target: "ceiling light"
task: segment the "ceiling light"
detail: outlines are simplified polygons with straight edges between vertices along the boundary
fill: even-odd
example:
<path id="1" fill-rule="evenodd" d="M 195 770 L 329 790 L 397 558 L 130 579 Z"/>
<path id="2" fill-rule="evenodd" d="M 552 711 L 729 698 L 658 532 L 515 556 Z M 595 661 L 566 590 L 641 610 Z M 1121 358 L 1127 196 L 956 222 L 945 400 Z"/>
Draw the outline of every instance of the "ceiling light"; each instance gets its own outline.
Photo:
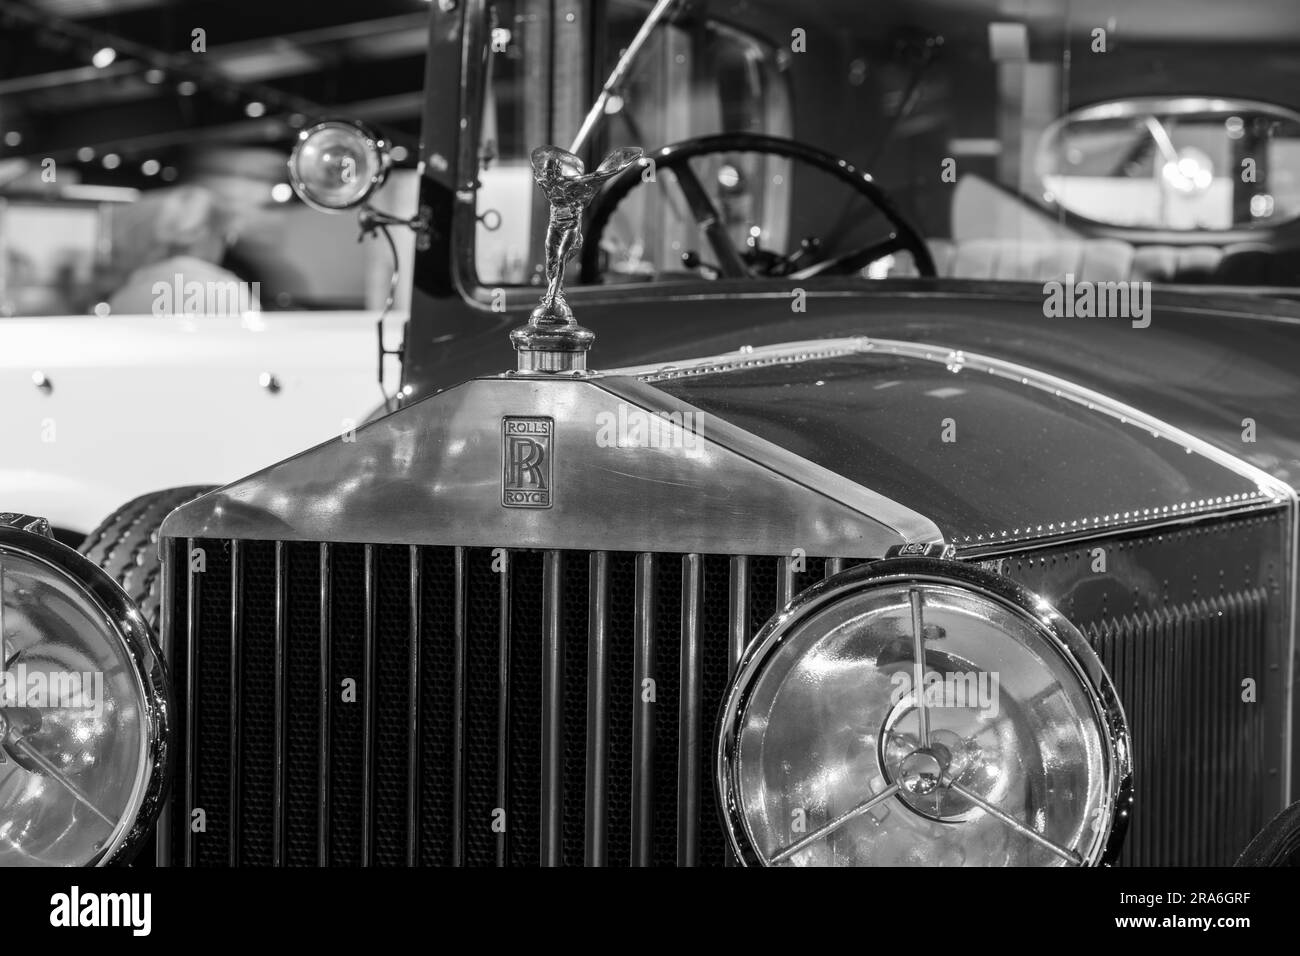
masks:
<path id="1" fill-rule="evenodd" d="M 91 59 L 93 66 L 101 69 L 106 68 L 115 62 L 117 56 L 117 52 L 114 48 L 106 46 L 101 48 L 94 53 Z"/>

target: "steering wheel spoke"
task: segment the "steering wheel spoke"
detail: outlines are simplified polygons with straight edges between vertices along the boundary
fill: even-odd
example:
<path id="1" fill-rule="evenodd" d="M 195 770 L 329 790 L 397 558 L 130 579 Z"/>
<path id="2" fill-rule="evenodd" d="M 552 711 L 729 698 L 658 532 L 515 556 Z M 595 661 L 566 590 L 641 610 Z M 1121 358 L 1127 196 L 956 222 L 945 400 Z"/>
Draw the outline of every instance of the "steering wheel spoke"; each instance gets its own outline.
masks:
<path id="1" fill-rule="evenodd" d="M 829 273 L 855 273 L 876 261 L 906 248 L 906 242 L 894 232 L 879 242 L 844 254 L 820 260 L 790 274 L 793 279 L 806 279 Z"/>
<path id="2" fill-rule="evenodd" d="M 749 274 L 739 252 L 730 235 L 717 207 L 687 160 L 672 167 L 672 171 L 696 222 L 703 232 L 717 260 L 720 273 L 726 278 L 743 278 Z"/>

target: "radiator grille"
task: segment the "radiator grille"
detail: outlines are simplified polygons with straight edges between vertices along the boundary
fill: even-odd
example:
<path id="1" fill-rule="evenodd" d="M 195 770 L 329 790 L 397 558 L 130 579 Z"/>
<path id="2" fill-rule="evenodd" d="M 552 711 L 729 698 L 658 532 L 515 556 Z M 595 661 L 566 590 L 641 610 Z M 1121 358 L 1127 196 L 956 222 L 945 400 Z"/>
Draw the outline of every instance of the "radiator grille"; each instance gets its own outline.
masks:
<path id="1" fill-rule="evenodd" d="M 171 541 L 171 655 L 177 686 L 183 782 L 175 788 L 166 851 L 173 862 L 197 865 L 349 865 L 724 864 L 727 856 L 713 788 L 713 731 L 722 696 L 743 646 L 784 601 L 820 577 L 856 562 L 809 559 L 803 571 L 778 558 L 207 540 Z M 1282 656 L 1278 522 L 1223 523 L 1213 541 L 1186 541 L 1173 534 L 1101 543 L 1122 559 L 1106 584 L 1085 572 L 1091 549 L 1059 549 L 998 558 L 987 563 L 1051 596 L 1097 649 L 1117 685 L 1133 731 L 1137 805 L 1122 861 L 1139 864 L 1227 864 L 1280 802 L 1277 772 L 1283 715 L 1275 701 Z M 1152 576 L 1171 559 L 1164 549 L 1189 546 L 1205 566 L 1221 561 L 1239 568 L 1238 580 L 1198 589 Z M 1258 706 L 1241 702 L 1241 678 L 1259 675 Z M 186 574 L 194 548 L 202 549 L 204 570 Z M 183 823 L 201 809 L 205 828 L 189 833 Z M 1192 580 L 1207 569 L 1191 561 Z"/>
<path id="2" fill-rule="evenodd" d="M 1130 864 L 1229 865 L 1265 822 L 1265 800 L 1267 728 L 1263 707 L 1242 700 L 1242 676 L 1266 674 L 1266 595 L 1262 588 L 1243 592 L 1171 608 L 1163 614 L 1128 615 L 1103 625 L 1088 627 L 1087 635 L 1115 680 L 1121 699 L 1127 702 L 1141 803 L 1126 840 L 1124 859 Z"/>
<path id="3" fill-rule="evenodd" d="M 1126 865 L 1230 865 L 1261 826 L 1283 807 L 1282 779 L 1286 722 L 1289 613 L 1286 512 L 1278 511 L 1217 522 L 1040 549 L 990 561 L 989 567 L 1020 581 L 1052 601 L 1087 637 L 1112 677 L 1126 712 L 1132 740 L 1136 800 L 1120 862 Z M 1251 695 L 1242 683 L 1254 682 Z"/>
<path id="4" fill-rule="evenodd" d="M 810 558 L 802 570 L 781 559 L 370 545 L 196 540 L 172 543 L 178 568 L 199 548 L 204 570 L 177 576 L 173 598 L 178 622 L 170 653 L 182 684 L 177 697 L 185 716 L 181 760 L 193 789 L 174 794 L 173 861 L 198 865 L 350 865 L 723 864 L 727 855 L 712 787 L 713 724 L 740 648 L 786 598 L 825 574 L 827 562 Z M 186 833 L 182 823 L 195 809 L 203 811 L 200 832 Z M 556 676 L 553 693 L 542 685 L 547 670 Z"/>

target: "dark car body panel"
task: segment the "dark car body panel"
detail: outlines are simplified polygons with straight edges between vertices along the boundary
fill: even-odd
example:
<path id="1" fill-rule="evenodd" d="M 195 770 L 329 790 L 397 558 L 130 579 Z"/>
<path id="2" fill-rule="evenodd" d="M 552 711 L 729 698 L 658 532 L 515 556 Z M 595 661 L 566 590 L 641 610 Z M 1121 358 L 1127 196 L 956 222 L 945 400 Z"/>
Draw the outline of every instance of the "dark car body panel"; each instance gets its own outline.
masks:
<path id="1" fill-rule="evenodd" d="M 1250 479 L 1187 447 L 1174 435 L 1159 435 L 1130 419 L 1116 420 L 1074 398 L 967 363 L 964 354 L 937 352 L 931 360 L 879 347 L 870 352 L 782 362 L 652 381 L 666 392 L 928 516 L 943 530 L 945 539 L 961 546 L 1003 543 L 1174 516 L 1185 517 L 1227 503 L 1257 504 L 1272 497 Z"/>

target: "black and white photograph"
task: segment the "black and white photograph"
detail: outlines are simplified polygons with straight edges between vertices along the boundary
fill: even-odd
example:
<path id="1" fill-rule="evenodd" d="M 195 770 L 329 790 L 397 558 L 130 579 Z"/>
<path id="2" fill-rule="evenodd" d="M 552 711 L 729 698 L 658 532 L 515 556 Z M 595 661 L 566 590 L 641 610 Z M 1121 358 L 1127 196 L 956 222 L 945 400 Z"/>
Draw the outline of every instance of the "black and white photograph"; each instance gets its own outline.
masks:
<path id="1" fill-rule="evenodd" d="M 1300 466 L 1300 5 L 1282 0 L 0 0 L 0 866 L 31 868 L 29 923 L 139 937 L 185 916 L 186 895 L 311 891 L 380 908 L 388 881 L 362 868 L 935 868 L 933 877 L 869 876 L 865 887 L 948 887 L 938 868 L 989 867 L 987 893 L 1086 892 L 1087 933 L 1169 928 L 1223 935 L 1290 921 L 1277 869 L 1300 866 L 1300 702 L 1295 699 Z M 1037 866 L 1092 871 L 1036 878 Z"/>

